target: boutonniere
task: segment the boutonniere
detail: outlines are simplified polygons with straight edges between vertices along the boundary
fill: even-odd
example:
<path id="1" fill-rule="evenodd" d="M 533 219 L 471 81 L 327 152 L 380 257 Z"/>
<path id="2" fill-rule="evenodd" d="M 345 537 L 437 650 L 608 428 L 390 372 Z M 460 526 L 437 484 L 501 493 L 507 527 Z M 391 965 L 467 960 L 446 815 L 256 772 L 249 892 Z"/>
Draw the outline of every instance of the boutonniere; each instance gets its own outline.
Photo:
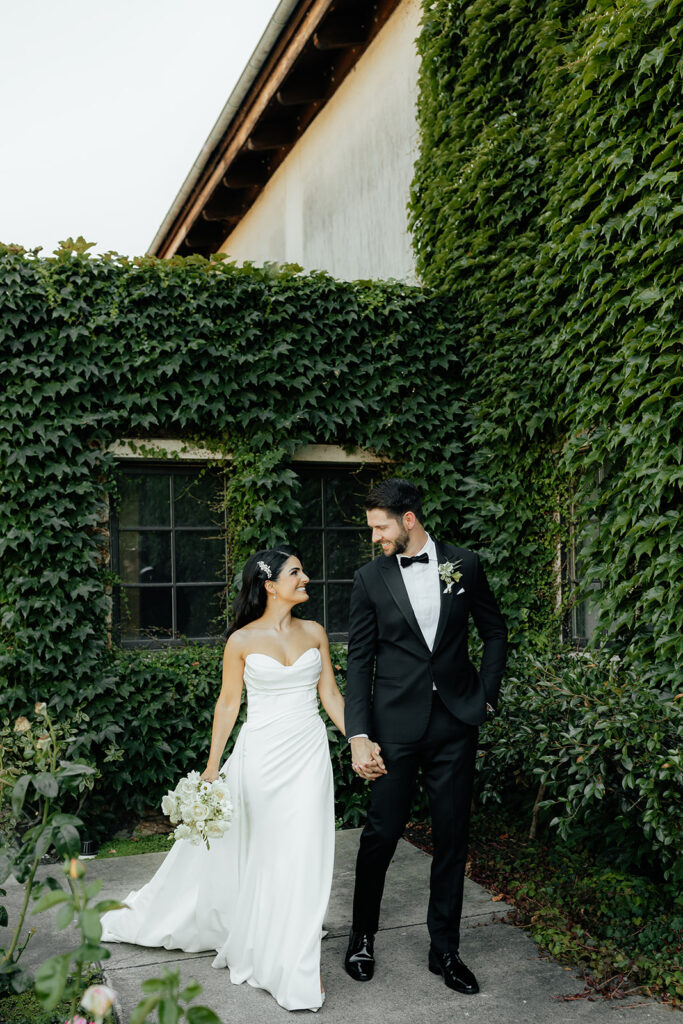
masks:
<path id="1" fill-rule="evenodd" d="M 454 563 L 446 562 L 439 564 L 438 569 L 439 578 L 446 584 L 443 593 L 450 594 L 453 586 L 456 583 L 462 578 L 462 573 L 457 570 L 461 563 L 461 559 Z"/>

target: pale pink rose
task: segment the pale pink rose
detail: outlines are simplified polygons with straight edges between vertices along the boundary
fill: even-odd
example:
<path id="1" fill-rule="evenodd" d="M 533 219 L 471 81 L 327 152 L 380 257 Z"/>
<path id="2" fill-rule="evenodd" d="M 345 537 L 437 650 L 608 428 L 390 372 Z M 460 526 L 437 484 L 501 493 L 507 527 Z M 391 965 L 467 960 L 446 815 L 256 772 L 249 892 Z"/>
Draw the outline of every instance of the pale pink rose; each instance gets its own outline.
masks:
<path id="1" fill-rule="evenodd" d="M 115 997 L 115 992 L 110 988 L 103 985 L 95 985 L 88 988 L 84 993 L 80 1001 L 83 1008 L 92 1013 L 99 1024 L 111 1008 Z"/>
<path id="2" fill-rule="evenodd" d="M 15 720 L 14 727 L 14 731 L 18 733 L 23 733 L 30 730 L 31 724 L 28 719 L 24 716 L 20 716 Z"/>

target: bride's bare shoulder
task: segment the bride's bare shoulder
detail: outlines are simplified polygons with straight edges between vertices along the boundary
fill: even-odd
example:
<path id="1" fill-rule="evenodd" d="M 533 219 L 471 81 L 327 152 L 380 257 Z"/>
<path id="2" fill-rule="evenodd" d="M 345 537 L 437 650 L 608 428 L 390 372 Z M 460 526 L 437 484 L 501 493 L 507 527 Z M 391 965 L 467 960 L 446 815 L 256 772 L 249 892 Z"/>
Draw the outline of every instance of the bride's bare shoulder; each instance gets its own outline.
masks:
<path id="1" fill-rule="evenodd" d="M 311 646 L 320 647 L 328 644 L 327 634 L 323 626 L 318 622 L 311 620 L 300 620 L 306 639 L 311 643 Z"/>
<path id="2" fill-rule="evenodd" d="M 231 633 L 226 642 L 224 655 L 231 657 L 244 657 L 245 650 L 248 650 L 249 640 L 247 628 L 243 628 Z"/>

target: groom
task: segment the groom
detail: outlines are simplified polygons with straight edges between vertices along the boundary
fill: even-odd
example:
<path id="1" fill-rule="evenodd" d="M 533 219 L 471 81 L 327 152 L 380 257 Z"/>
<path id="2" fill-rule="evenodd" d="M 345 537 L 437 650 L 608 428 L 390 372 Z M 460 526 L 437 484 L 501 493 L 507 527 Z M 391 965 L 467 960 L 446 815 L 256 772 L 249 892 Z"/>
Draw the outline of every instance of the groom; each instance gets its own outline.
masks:
<path id="1" fill-rule="evenodd" d="M 357 857 L 352 927 L 345 962 L 346 971 L 357 981 L 370 981 L 374 972 L 374 945 L 386 872 L 409 815 L 412 795 L 419 767 L 430 804 L 434 850 L 427 921 L 430 937 L 429 970 L 442 976 L 447 986 L 463 993 L 478 993 L 477 979 L 459 957 L 459 933 L 468 838 L 468 826 L 478 728 L 495 708 L 506 657 L 507 630 L 476 553 L 431 539 L 423 527 L 420 493 L 409 481 L 394 478 L 374 486 L 365 502 L 373 542 L 381 545 L 384 555 L 357 570 L 351 595 L 345 719 L 355 773 L 372 781 L 370 806 Z M 467 633 L 470 614 L 484 644 L 479 673 L 468 657 Z"/>

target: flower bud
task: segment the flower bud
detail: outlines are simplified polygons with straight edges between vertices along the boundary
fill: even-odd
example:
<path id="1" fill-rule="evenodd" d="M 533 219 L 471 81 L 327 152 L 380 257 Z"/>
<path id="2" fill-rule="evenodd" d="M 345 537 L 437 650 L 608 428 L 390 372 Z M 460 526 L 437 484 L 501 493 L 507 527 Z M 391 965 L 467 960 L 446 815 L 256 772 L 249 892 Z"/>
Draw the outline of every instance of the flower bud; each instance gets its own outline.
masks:
<path id="1" fill-rule="evenodd" d="M 24 733 L 30 730 L 31 725 L 28 719 L 24 716 L 20 716 L 15 720 L 14 727 L 14 732 L 20 733 Z"/>
<path id="2" fill-rule="evenodd" d="M 79 858 L 71 858 L 70 860 L 68 873 L 71 878 L 76 879 L 81 878 L 85 873 L 85 868 Z"/>
<path id="3" fill-rule="evenodd" d="M 46 749 L 49 747 L 51 740 L 49 734 L 42 734 L 36 742 L 37 749 L 42 750 Z"/>
<path id="4" fill-rule="evenodd" d="M 45 702 L 37 702 L 34 709 L 37 715 L 46 716 L 47 714 L 47 706 Z"/>

